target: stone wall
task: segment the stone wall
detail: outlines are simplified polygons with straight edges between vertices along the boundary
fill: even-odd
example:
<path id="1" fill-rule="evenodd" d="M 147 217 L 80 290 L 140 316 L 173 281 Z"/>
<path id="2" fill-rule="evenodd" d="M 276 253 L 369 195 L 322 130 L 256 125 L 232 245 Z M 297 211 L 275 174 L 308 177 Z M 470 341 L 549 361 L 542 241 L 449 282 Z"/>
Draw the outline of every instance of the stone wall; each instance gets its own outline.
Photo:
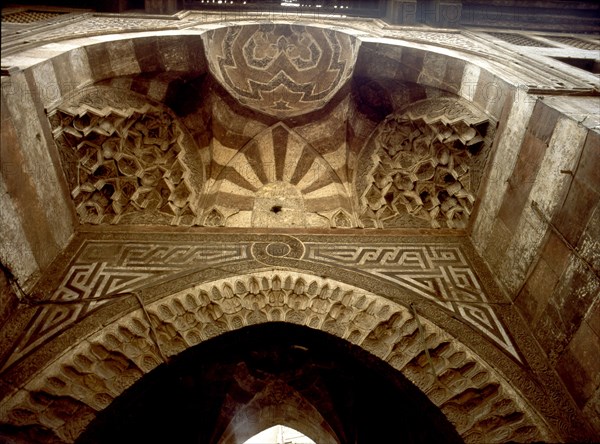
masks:
<path id="1" fill-rule="evenodd" d="M 353 24 L 362 41 L 354 76 L 374 80 L 368 86 L 348 85 L 360 103 L 347 105 L 344 99 L 327 107 L 315 122 L 288 121 L 299 135 L 320 148 L 323 158 L 346 159 L 334 167 L 346 187 L 358 166 L 360 151 L 377 123 L 396 108 L 398 103 L 455 94 L 472 103 L 499 125 L 470 222 L 470 236 L 477 250 L 495 274 L 496 279 L 526 321 L 549 362 L 589 420 L 600 432 L 600 347 L 599 258 L 600 218 L 600 176 L 596 171 L 600 156 L 599 119 L 591 113 L 599 107 L 598 97 L 572 96 L 568 94 L 598 94 L 597 78 L 567 69 L 555 70 L 549 57 L 591 56 L 573 48 L 538 46 L 504 33 L 500 39 L 480 32 L 475 38 L 469 33 L 378 28 L 374 23 Z M 209 19 L 191 14 L 179 19 L 157 21 L 152 25 L 164 35 L 135 35 L 131 38 L 99 35 L 69 42 L 57 40 L 88 35 L 149 29 L 145 19 L 122 21 L 114 17 L 89 17 L 81 22 L 47 30 L 19 46 L 16 35 L 7 45 L 14 55 L 3 58 L 2 97 L 2 128 L 0 192 L 0 260 L 27 290 L 69 242 L 79 223 L 63 174 L 46 112 L 59 104 L 73 92 L 93 84 L 107 84 L 144 95 L 172 106 L 200 148 L 212 145 L 214 159 L 218 140 L 221 151 L 240 151 L 247 141 L 275 123 L 234 119 L 229 105 L 216 99 L 211 104 L 212 122 L 208 111 L 196 114 L 177 108 L 179 94 L 172 94 L 179 74 L 186 73 L 199 90 L 208 66 L 200 35 L 214 26 Z M 17 300 L 0 274 L 0 324 L 12 315 Z M 396 92 L 382 102 L 379 92 L 396 83 Z M 330 226 L 351 226 L 341 212 Z M 180 32 L 168 30 L 193 26 L 197 28 Z M 42 48 L 32 48 L 45 39 L 49 43 Z M 381 43 L 396 38 L 402 43 Z M 538 53 L 548 55 L 541 62 Z M 346 158 L 339 155 L 347 148 Z M 338 25 L 324 21 L 321 25 Z"/>
<path id="2" fill-rule="evenodd" d="M 598 243 L 600 227 L 600 177 L 596 169 L 600 166 L 600 137 L 598 133 L 598 122 L 586 117 L 598 102 L 597 98 L 559 97 L 540 97 L 535 100 L 516 100 L 506 105 L 496 141 L 493 164 L 471 235 L 475 246 L 494 272 L 498 281 L 521 311 L 537 340 L 579 406 L 594 425 L 600 430 L 600 364 L 596 358 L 600 353 L 600 306 L 598 302 L 600 258 Z"/>
<path id="3" fill-rule="evenodd" d="M 2 138 L 0 152 L 2 169 L 0 179 L 0 220 L 3 227 L 10 227 L 0 237 L 0 260 L 24 285 L 35 280 L 36 275 L 47 266 L 66 245 L 74 232 L 75 220 L 71 207 L 70 199 L 60 172 L 57 152 L 41 101 L 47 92 L 42 83 L 36 81 L 35 73 L 17 74 L 2 78 Z"/>
<path id="4" fill-rule="evenodd" d="M 5 272 L 4 268 L 0 274 L 0 328 L 5 324 L 16 307 L 17 303 L 17 298 L 12 289 L 10 283 L 8 276 L 9 272 Z"/>

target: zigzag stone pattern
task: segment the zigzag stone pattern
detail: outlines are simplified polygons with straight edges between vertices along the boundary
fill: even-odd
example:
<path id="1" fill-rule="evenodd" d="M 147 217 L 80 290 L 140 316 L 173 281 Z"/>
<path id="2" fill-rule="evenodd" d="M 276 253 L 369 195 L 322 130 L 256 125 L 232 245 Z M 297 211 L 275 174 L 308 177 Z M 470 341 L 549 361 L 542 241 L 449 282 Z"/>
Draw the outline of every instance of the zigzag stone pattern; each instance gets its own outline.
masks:
<path id="1" fill-rule="evenodd" d="M 283 119 L 316 110 L 324 106 L 351 76 L 358 51 L 359 40 L 348 34 L 336 32 L 325 28 L 309 27 L 298 24 L 262 24 L 222 28 L 207 32 L 204 37 L 211 72 L 220 82 L 240 103 L 260 112 Z"/>
<path id="2" fill-rule="evenodd" d="M 153 105 L 131 92 L 118 93 L 113 89 L 105 87 L 95 87 L 81 93 L 77 98 L 63 104 L 50 117 L 61 156 L 63 167 L 80 221 L 93 224 L 110 223 L 151 223 L 178 225 L 192 225 L 196 223 L 198 212 L 198 192 L 204 181 L 202 162 L 192 148 L 194 144 L 184 128 L 166 108 L 157 104 Z M 117 93 L 126 97 L 114 97 Z"/>
<path id="3" fill-rule="evenodd" d="M 188 348 L 225 332 L 268 321 L 285 321 L 324 331 L 363 347 L 401 371 L 445 413 L 466 442 L 530 442 L 552 439 L 545 427 L 526 403 L 497 372 L 451 336 L 405 307 L 350 286 L 318 277 L 282 270 L 272 270 L 199 285 L 163 298 L 145 306 L 158 337 L 159 350 L 151 339 L 149 323 L 138 309 L 103 327 L 84 342 L 79 343 L 58 358 L 17 393 L 2 402 L 2 420 L 23 426 L 41 424 L 66 442 L 73 442 L 95 415 L 126 389 L 162 362 L 162 356 L 173 356 Z"/>
<path id="4" fill-rule="evenodd" d="M 359 162 L 366 174 L 357 184 L 357 194 L 361 210 L 361 219 L 365 226 L 382 227 L 401 227 L 427 224 L 434 228 L 465 228 L 472 210 L 491 138 L 489 118 L 465 102 L 450 98 L 438 98 L 418 102 L 386 118 L 375 130 L 370 143 L 360 156 L 365 162 Z"/>

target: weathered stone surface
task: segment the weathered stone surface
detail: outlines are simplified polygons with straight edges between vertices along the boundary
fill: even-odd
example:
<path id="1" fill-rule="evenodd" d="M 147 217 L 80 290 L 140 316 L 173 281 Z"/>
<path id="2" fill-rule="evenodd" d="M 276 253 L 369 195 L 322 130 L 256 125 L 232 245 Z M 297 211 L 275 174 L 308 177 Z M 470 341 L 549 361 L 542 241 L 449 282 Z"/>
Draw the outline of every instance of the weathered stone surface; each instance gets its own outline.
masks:
<path id="1" fill-rule="evenodd" d="M 587 134 L 587 130 L 578 125 L 575 121 L 562 117 L 557 123 L 528 197 L 529 203 L 524 206 L 524 210 L 514 231 L 515 235 L 505 252 L 505 256 L 498 271 L 507 290 L 512 296 L 522 286 L 532 262 L 538 253 L 541 243 L 548 228 L 548 221 L 559 207 L 566 193 L 566 186 L 570 181 L 570 176 L 560 172 L 564 169 L 573 169 L 576 164 Z"/>
<path id="2" fill-rule="evenodd" d="M 553 220 L 556 226 L 572 247 L 578 244 L 581 236 L 588 224 L 591 216 L 597 210 L 600 199 L 600 190 L 591 189 L 587 184 L 580 182 L 576 176 L 570 185 L 569 192 L 563 205 Z"/>
<path id="3" fill-rule="evenodd" d="M 323 330 L 366 349 L 409 377 L 450 420 L 466 441 L 589 441 L 591 423 L 600 431 L 598 366 L 589 353 L 598 354 L 599 184 L 598 81 L 594 74 L 556 62 L 551 56 L 593 59 L 593 40 L 560 36 L 393 28 L 375 20 L 304 17 L 301 25 L 283 16 L 242 18 L 190 12 L 167 18 L 90 15 L 59 25 L 3 29 L 1 225 L 0 258 L 22 282 L 44 276 L 30 296 L 65 304 L 13 310 L 15 298 L 3 296 L 1 355 L 6 358 L 0 389 L 19 439 L 73 441 L 93 416 L 164 359 L 246 325 L 285 321 Z M 390 229 L 356 239 L 354 230 L 336 238 L 328 228 L 357 228 L 367 206 L 371 225 Z M 376 133 L 391 121 L 399 122 L 412 148 L 400 149 Z M 61 172 L 47 115 L 58 137 L 77 139 L 66 150 L 76 159 Z M 490 275 L 461 240 L 455 249 L 449 228 L 465 229 L 494 274 Z M 294 398 L 296 393 L 281 384 L 257 394 L 256 400 Z M 117 301 L 87 300 L 135 289 L 149 309 L 147 319 L 131 294 Z M 425 156 L 418 141 L 431 132 L 445 148 Z M 234 419 L 242 424 L 262 405 L 265 417 L 277 411 L 258 401 Z M 85 243 L 75 243 L 48 269 L 75 231 L 88 234 Z M 213 53 L 216 46 L 242 56 L 235 67 Z M 223 404 L 225 410 L 252 394 L 240 387 Z M 228 225 L 258 234 L 225 237 Z M 205 48 L 203 42 L 209 34 L 232 37 Z M 95 82 L 96 94 L 78 102 L 77 94 Z M 345 66 L 311 66 L 325 61 L 324 52 Z M 251 107 L 240 98 L 243 92 L 259 91 Z M 422 104 L 447 104 L 419 114 L 412 107 Z M 235 31 L 270 30 L 237 40 Z M 313 238 L 301 238 L 304 228 L 320 230 Z M 75 207 L 84 223 L 99 222 L 97 227 L 78 226 Z M 457 108 L 472 110 L 475 120 L 456 113 Z M 474 153 L 485 134 L 484 156 Z M 178 224 L 170 234 L 157 224 Z M 421 236 L 405 240 L 406 229 Z M 351 295 L 344 286 L 365 289 Z M 369 141 L 377 140 L 380 146 L 370 152 Z M 82 210 L 98 209 L 99 218 Z M 144 238 L 126 238 L 137 230 Z"/>
<path id="4" fill-rule="evenodd" d="M 35 269 L 46 267 L 66 245 L 74 230 L 74 225 L 69 205 L 60 174 L 55 168 L 55 154 L 47 143 L 49 135 L 47 123 L 39 119 L 41 105 L 39 97 L 31 92 L 25 74 L 21 73 L 10 78 L 2 77 L 2 143 L 1 147 L 2 167 L 2 186 L 6 188 L 1 197 L 6 210 L 2 215 L 11 218 L 5 222 L 9 226 L 18 223 L 21 227 L 2 237 L 9 241 L 21 231 L 27 240 L 7 248 L 4 259 L 15 268 L 15 275 L 24 283 Z M 34 259 L 33 264 L 29 260 L 32 255 Z M 19 245 L 24 247 L 24 252 Z M 19 273 L 28 270 L 23 274 Z"/>
<path id="5" fill-rule="evenodd" d="M 528 322 L 534 325 L 537 323 L 548 301 L 548 295 L 552 295 L 561 275 L 555 273 L 550 267 L 543 257 L 538 260 L 534 270 L 527 280 L 522 291 L 517 297 L 516 303 L 522 311 Z"/>
<path id="6" fill-rule="evenodd" d="M 67 442 L 72 442 L 93 413 L 103 408 L 126 388 L 159 365 L 162 360 L 180 353 L 191 346 L 232 330 L 268 321 L 285 321 L 318 329 L 348 340 L 374 353 L 401 371 L 444 412 L 467 442 L 476 442 L 483 436 L 501 435 L 529 441 L 549 437 L 532 411 L 523 411 L 517 394 L 486 364 L 429 321 L 390 301 L 349 286 L 309 275 L 274 270 L 237 277 L 234 283 L 227 279 L 187 289 L 150 304 L 146 308 L 157 334 L 157 344 L 151 342 L 149 320 L 132 313 L 102 328 L 85 343 L 75 346 L 69 354 L 52 363 L 43 375 L 28 382 L 27 389 L 6 400 L 2 410 L 10 417 L 26 409 L 30 410 L 29 424 L 44 420 L 38 416 L 53 412 L 52 404 L 43 412 L 37 402 L 28 401 L 38 393 L 50 399 L 65 399 L 75 414 L 57 424 L 44 424 Z M 435 370 L 443 384 L 432 378 L 418 335 L 423 335 L 436 365 Z M 491 427 L 487 425 L 496 414 L 491 405 L 502 404 L 506 416 Z M 76 393 L 77 401 L 71 398 L 70 393 Z M 476 410 L 489 412 L 473 414 Z"/>
<path id="7" fill-rule="evenodd" d="M 495 148 L 491 162 L 485 182 L 485 189 L 480 194 L 480 207 L 483 211 L 476 213 L 476 217 L 472 224 L 472 239 L 481 254 L 490 246 L 491 234 L 494 226 L 494 222 L 503 203 L 503 199 L 510 188 L 509 181 L 519 155 L 519 149 L 525 136 L 527 124 L 533 110 L 534 102 L 530 101 L 518 100 L 512 106 L 504 126 L 496 135 Z M 491 255 L 483 255 L 487 259 L 491 259 Z"/>
<path id="8" fill-rule="evenodd" d="M 600 338 L 587 323 L 583 323 L 571 340 L 568 347 L 560 357 L 557 362 L 557 370 L 573 396 L 580 407 L 585 405 L 600 385 L 600 360 L 597 359 L 600 354 Z"/>

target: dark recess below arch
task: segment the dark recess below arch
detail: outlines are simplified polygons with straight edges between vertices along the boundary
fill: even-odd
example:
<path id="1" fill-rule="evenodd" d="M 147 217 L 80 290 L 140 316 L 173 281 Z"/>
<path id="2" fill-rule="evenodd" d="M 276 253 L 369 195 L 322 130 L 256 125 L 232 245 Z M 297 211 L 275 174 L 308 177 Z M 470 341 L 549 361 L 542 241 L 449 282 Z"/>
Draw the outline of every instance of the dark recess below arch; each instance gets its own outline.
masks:
<path id="1" fill-rule="evenodd" d="M 99 414 L 77 441 L 78 444 L 119 443 L 217 443 L 230 421 L 221 414 L 225 398 L 238 400 L 242 405 L 254 395 L 240 386 L 233 376 L 241 364 L 250 371 L 250 375 L 280 379 L 293 388 L 317 408 L 342 443 L 461 443 L 461 438 L 439 409 L 403 375 L 383 361 L 351 343 L 324 332 L 293 324 L 272 322 L 244 328 L 224 334 L 186 350 L 149 373 L 128 389 Z"/>

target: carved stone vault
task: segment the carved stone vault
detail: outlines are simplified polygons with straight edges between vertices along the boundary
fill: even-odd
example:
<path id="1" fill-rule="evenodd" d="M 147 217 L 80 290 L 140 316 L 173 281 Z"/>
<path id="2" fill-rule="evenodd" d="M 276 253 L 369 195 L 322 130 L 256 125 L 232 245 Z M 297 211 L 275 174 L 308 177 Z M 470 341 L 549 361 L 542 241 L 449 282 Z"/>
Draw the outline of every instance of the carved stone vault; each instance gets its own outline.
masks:
<path id="1" fill-rule="evenodd" d="M 22 311 L 12 322 L 25 327 L 16 335 L 7 339 L 1 372 L 5 383 L 17 387 L 1 401 L 2 421 L 18 427 L 27 439 L 39 439 L 40 430 L 72 443 L 101 412 L 154 369 L 196 345 L 244 327 L 274 322 L 289 323 L 320 331 L 356 345 L 389 364 L 412 382 L 445 416 L 466 442 L 553 441 L 557 424 L 547 422 L 549 415 L 561 412 L 558 422 L 577 421 L 571 406 L 561 396 L 548 403 L 547 394 L 561 389 L 547 374 L 543 358 L 528 346 L 525 327 L 517 314 L 502 302 L 484 271 L 463 237 L 443 240 L 416 238 L 344 238 L 326 241 L 320 236 L 299 238 L 288 235 L 209 235 L 163 234 L 158 242 L 155 233 L 96 236 L 92 231 L 75 241 L 68 258 L 35 292 L 51 292 L 41 305 Z M 266 392 L 252 405 L 232 403 L 220 421 L 231 426 L 224 436 L 233 432 L 241 419 L 266 426 L 270 422 L 247 416 L 274 401 Z M 326 414 L 322 406 L 309 415 L 314 406 L 295 391 L 288 392 L 296 409 L 305 405 L 306 420 Z M 318 429 L 341 439 L 326 421 Z M 534 383 L 536 377 L 546 378 L 544 387 Z"/>
<path id="2" fill-rule="evenodd" d="M 480 153 L 491 140 L 487 118 L 466 104 L 454 99 L 444 99 L 426 100 L 410 105 L 405 110 L 390 116 L 378 126 L 371 142 L 363 152 L 359 163 L 366 173 L 362 183 L 357 187 L 362 211 L 361 217 L 366 226 L 416 226 L 419 219 L 433 227 L 466 228 L 475 200 L 475 193 L 480 181 L 485 159 Z"/>
<path id="3" fill-rule="evenodd" d="M 466 228 L 492 142 L 494 118 L 461 98 L 435 88 L 404 82 L 393 85 L 396 96 L 387 104 L 368 104 L 357 90 L 366 80 L 353 77 L 360 41 L 348 34 L 315 27 L 281 24 L 224 27 L 209 32 L 195 42 L 197 59 L 187 72 L 169 73 L 151 72 L 103 79 L 51 107 L 49 116 L 73 201 L 82 224 L 163 224 L 193 226 L 366 228 L 401 227 Z"/>
<path id="4" fill-rule="evenodd" d="M 358 347 L 395 375 L 402 375 L 424 395 L 429 406 L 442 414 L 465 442 L 555 442 L 589 437 L 589 428 L 514 305 L 467 237 L 480 228 L 473 219 L 487 217 L 490 189 L 508 187 L 502 170 L 492 170 L 498 143 L 515 144 L 521 101 L 509 126 L 505 109 L 490 95 L 489 85 L 497 81 L 515 99 L 514 75 L 553 93 L 563 84 L 583 91 L 591 86 L 565 75 L 543 81 L 538 64 L 526 67 L 492 45 L 453 32 L 443 38 L 433 31 L 381 29 L 358 21 L 347 30 L 326 19 L 315 25 L 283 20 L 194 21 L 193 14 L 178 20 L 155 19 L 157 36 L 141 32 L 143 19 L 89 18 L 90 32 L 68 25 L 81 40 L 50 44 L 48 57 L 26 72 L 37 83 L 59 93 L 33 98 L 42 129 L 30 135 L 32 140 L 48 134 L 50 155 L 73 227 L 35 284 L 17 289 L 22 303 L 0 336 L 0 428 L 25 441 L 74 442 L 102 423 L 103 414 L 161 372 L 168 372 L 176 358 L 232 333 L 242 336 L 254 326 L 284 323 Z M 327 442 L 345 442 L 341 426 L 330 418 L 335 403 L 324 394 L 294 389 L 291 383 L 239 365 L 233 370 L 234 388 L 224 393 L 212 442 L 232 443 L 251 434 L 244 424 L 253 423 L 255 433 L 278 418 L 301 430 L 303 423 L 289 412 L 300 408 L 306 430 Z M 47 41 L 64 39 L 63 31 L 47 30 Z M 548 149 L 550 137 L 544 128 L 536 130 Z M 527 159 L 513 161 L 527 174 Z"/>

